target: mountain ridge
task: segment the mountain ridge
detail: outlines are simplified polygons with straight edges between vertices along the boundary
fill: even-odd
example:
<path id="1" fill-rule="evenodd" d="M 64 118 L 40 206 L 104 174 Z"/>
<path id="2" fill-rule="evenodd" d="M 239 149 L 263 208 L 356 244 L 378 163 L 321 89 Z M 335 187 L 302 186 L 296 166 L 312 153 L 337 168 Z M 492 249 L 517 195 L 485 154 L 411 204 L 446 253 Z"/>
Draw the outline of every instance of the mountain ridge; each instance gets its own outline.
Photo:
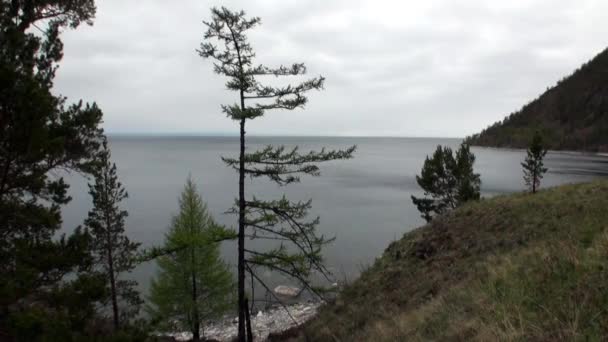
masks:
<path id="1" fill-rule="evenodd" d="M 552 150 L 587 151 L 592 152 L 608 152 L 608 49 L 605 49 L 568 76 L 557 82 L 555 86 L 549 88 L 537 98 L 525 105 L 518 111 L 511 114 L 476 134 L 467 137 L 465 141 L 474 146 L 497 147 L 526 148 L 534 132 L 539 130 L 545 139 L 546 147 Z"/>

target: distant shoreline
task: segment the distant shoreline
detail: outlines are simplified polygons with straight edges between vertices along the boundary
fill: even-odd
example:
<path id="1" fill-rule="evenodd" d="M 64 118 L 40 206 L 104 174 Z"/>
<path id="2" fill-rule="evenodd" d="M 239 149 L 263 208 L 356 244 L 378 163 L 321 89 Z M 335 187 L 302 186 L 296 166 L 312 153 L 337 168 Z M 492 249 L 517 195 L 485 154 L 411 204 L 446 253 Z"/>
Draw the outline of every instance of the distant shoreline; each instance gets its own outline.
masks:
<path id="1" fill-rule="evenodd" d="M 251 134 L 248 138 L 258 139 L 259 138 L 273 138 L 296 139 L 379 139 L 412 140 L 444 140 L 461 141 L 465 139 L 461 137 L 417 137 L 395 136 L 329 136 L 321 135 L 317 136 L 311 135 L 255 135 Z M 207 134 L 167 133 L 107 133 L 108 138 L 147 139 L 153 138 L 160 139 L 183 139 L 206 138 L 231 138 L 238 139 L 238 135 Z M 608 157 L 608 152 L 579 151 L 575 150 L 549 150 L 549 153 L 555 154 L 582 155 L 604 157 Z M 476 145 L 471 145 L 472 147 L 491 150 L 495 150 L 519 152 L 524 152 L 525 148 L 505 147 L 499 147 Z"/>
<path id="2" fill-rule="evenodd" d="M 555 154 L 576 155 L 587 156 L 591 156 L 608 157 L 608 152 L 598 152 L 579 150 L 581 151 L 573 150 L 548 150 L 548 153 Z M 484 149 L 495 150 L 507 151 L 520 152 L 524 152 L 527 150 L 523 148 L 503 147 L 482 146 L 478 145 L 471 145 L 472 147 Z"/>
<path id="3" fill-rule="evenodd" d="M 463 140 L 463 137 L 436 137 L 428 136 L 430 137 L 386 136 L 378 136 L 334 135 L 268 135 L 260 134 L 262 135 L 251 134 L 246 137 L 253 138 L 343 138 L 372 139 L 431 139 L 454 140 Z M 109 137 L 140 138 L 238 138 L 238 135 L 228 134 L 191 134 L 183 133 L 185 134 L 175 133 L 105 133 Z"/>

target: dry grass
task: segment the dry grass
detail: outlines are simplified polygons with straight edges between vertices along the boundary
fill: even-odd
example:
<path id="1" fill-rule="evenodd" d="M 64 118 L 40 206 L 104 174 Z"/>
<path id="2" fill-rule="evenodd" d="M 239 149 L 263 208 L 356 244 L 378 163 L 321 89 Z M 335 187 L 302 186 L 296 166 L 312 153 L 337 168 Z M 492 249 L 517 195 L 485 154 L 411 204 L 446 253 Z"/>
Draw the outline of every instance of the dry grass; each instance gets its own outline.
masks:
<path id="1" fill-rule="evenodd" d="M 423 227 L 404 235 L 402 239 L 391 244 L 382 256 L 352 284 L 341 293 L 335 302 L 323 308 L 318 317 L 306 325 L 297 339 L 319 341 L 385 341 L 406 340 L 410 341 L 565 340 L 604 341 L 608 333 L 608 280 L 608 181 L 551 188 L 535 195 L 523 194 L 504 196 L 469 204 Z"/>

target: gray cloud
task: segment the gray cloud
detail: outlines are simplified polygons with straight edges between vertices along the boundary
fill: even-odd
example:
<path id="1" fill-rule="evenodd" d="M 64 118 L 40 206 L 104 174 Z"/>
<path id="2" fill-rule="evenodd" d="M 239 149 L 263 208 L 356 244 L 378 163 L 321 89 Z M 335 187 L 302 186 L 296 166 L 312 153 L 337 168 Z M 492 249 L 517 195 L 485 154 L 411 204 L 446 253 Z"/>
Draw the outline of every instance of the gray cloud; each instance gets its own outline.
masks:
<path id="1" fill-rule="evenodd" d="M 259 62 L 271 65 L 305 62 L 311 74 L 327 76 L 326 90 L 311 94 L 309 104 L 304 111 L 274 112 L 252 123 L 247 131 L 254 134 L 320 135 L 462 136 L 475 132 L 517 109 L 606 47 L 608 2 L 599 0 L 523 0 L 504 2 L 478 0 L 384 1 L 261 0 L 257 1 L 182 1 L 178 3 L 164 0 L 129 1 L 105 0 L 98 2 L 96 25 L 65 32 L 65 57 L 56 80 L 56 91 L 74 100 L 97 101 L 105 112 L 105 127 L 109 132 L 236 133 L 236 125 L 220 113 L 219 104 L 236 102 L 236 94 L 224 90 L 225 79 L 212 73 L 211 62 L 200 58 L 195 51 L 201 41 L 204 28 L 201 21 L 209 19 L 209 7 L 224 5 L 262 18 L 262 25 L 249 35 L 258 55 Z"/>

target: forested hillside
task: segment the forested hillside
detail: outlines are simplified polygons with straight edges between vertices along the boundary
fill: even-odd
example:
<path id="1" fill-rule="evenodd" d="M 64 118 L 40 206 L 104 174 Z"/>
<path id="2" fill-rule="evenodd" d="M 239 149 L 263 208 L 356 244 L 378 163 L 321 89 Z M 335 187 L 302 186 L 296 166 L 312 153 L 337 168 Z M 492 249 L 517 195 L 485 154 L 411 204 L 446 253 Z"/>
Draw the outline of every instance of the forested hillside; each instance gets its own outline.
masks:
<path id="1" fill-rule="evenodd" d="M 556 150 L 575 150 L 599 152 L 608 152 L 608 49 L 599 54 L 572 74 L 559 82 L 539 97 L 523 107 L 520 111 L 511 114 L 502 121 L 496 123 L 479 133 L 467 138 L 470 144 L 479 146 L 523 148 L 527 146 L 535 130 L 540 130 L 545 138 L 548 148 Z"/>

